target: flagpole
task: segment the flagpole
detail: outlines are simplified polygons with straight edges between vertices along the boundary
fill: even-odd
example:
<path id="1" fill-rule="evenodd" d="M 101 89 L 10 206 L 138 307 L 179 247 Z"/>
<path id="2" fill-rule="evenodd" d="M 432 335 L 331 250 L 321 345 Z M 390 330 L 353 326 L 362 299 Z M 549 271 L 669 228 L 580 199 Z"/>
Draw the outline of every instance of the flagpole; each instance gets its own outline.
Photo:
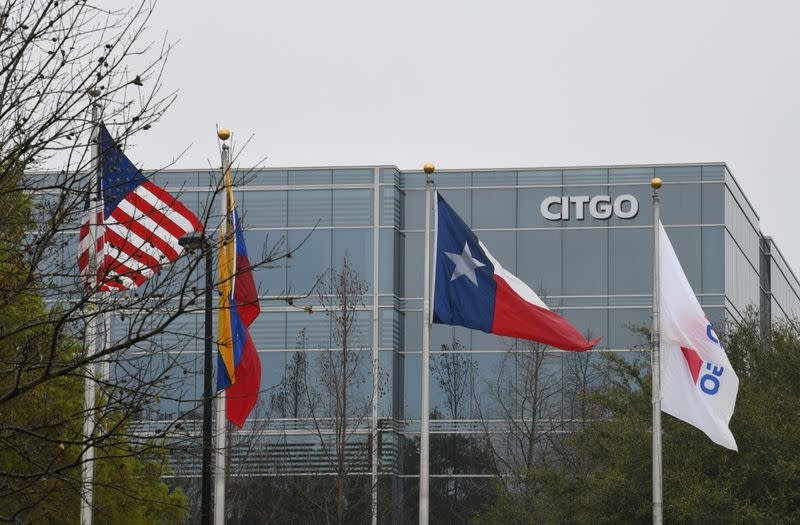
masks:
<path id="1" fill-rule="evenodd" d="M 653 189 L 653 311 L 651 336 L 652 340 L 651 366 L 652 374 L 652 480 L 653 518 L 654 525 L 661 525 L 663 521 L 663 483 L 662 460 L 662 444 L 660 368 L 660 290 L 659 286 L 660 260 L 659 248 L 660 218 L 660 199 L 658 191 L 662 185 L 662 180 L 655 176 L 650 182 Z"/>
<path id="2" fill-rule="evenodd" d="M 90 244 L 86 271 L 88 296 L 87 301 L 89 316 L 87 320 L 85 356 L 91 358 L 96 351 L 98 340 L 96 309 L 91 303 L 97 283 L 97 248 L 98 230 L 97 217 L 99 202 L 100 151 L 99 128 L 99 104 L 93 100 L 100 96 L 100 90 L 92 89 L 88 94 L 92 98 L 91 109 L 92 130 L 90 142 L 91 168 L 89 230 Z M 87 445 L 81 465 L 80 506 L 80 525 L 92 525 L 94 469 L 94 449 L 92 439 L 95 423 L 95 394 L 94 363 L 90 361 L 86 366 L 84 393 L 84 417 L 82 437 Z"/>
<path id="3" fill-rule="evenodd" d="M 423 293 L 423 330 L 421 376 L 420 440 L 419 504 L 419 525 L 427 525 L 429 520 L 429 379 L 430 341 L 430 326 L 431 322 L 430 307 L 430 249 L 431 189 L 433 182 L 431 176 L 435 170 L 434 164 L 426 163 L 423 168 L 426 176 L 425 197 L 425 211 Z"/>
<path id="4" fill-rule="evenodd" d="M 225 525 L 226 457 L 227 440 L 226 409 L 226 391 L 222 390 L 218 394 L 216 400 L 216 412 L 217 416 L 216 423 L 215 470 L 214 497 L 214 525 Z M 222 165 L 222 187 L 225 188 L 226 176 L 230 169 L 229 147 L 225 141 L 230 137 L 230 131 L 223 128 L 218 131 L 218 137 L 223 141 L 221 153 Z M 224 189 L 223 197 L 220 201 L 222 221 L 220 227 L 220 239 L 224 239 L 225 233 L 224 229 L 227 222 L 228 207 L 227 200 L 227 193 Z"/>

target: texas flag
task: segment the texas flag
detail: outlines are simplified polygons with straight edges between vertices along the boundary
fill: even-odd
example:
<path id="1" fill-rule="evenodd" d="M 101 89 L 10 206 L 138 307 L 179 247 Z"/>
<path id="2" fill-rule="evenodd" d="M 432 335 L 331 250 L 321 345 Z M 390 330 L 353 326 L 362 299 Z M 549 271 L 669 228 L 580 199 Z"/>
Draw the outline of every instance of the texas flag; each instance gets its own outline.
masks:
<path id="1" fill-rule="evenodd" d="M 735 440 L 728 426 L 735 407 L 739 381 L 711 325 L 704 314 L 683 271 L 663 226 L 659 223 L 659 270 L 660 316 L 661 386 L 662 410 L 700 429 L 714 442 L 732 450 L 738 450 Z"/>
<path id="2" fill-rule="evenodd" d="M 591 349 L 600 339 L 588 341 L 579 331 L 563 318 L 551 311 L 537 295 L 522 281 L 502 267 L 485 246 L 437 192 L 435 270 L 433 322 L 442 324 L 459 325 L 498 335 L 531 340 L 565 350 L 584 351 Z"/>

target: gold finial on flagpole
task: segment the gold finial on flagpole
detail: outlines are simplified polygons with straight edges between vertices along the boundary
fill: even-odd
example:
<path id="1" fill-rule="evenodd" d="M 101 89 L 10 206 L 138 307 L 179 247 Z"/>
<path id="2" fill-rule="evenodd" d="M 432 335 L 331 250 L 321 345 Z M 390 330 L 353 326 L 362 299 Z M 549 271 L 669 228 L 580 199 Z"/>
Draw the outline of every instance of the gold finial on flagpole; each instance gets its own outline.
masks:
<path id="1" fill-rule="evenodd" d="M 231 131 L 229 129 L 225 128 L 219 128 L 217 132 L 217 135 L 220 140 L 225 141 L 229 139 L 231 135 Z"/>
<path id="2" fill-rule="evenodd" d="M 652 188 L 654 189 L 658 189 L 662 187 L 663 183 L 662 179 L 658 177 L 653 177 L 655 178 L 652 178 L 650 183 Z"/>
<path id="3" fill-rule="evenodd" d="M 429 175 L 434 173 L 435 169 L 435 168 L 434 164 L 430 163 L 426 163 L 423 168 L 425 174 Z"/>

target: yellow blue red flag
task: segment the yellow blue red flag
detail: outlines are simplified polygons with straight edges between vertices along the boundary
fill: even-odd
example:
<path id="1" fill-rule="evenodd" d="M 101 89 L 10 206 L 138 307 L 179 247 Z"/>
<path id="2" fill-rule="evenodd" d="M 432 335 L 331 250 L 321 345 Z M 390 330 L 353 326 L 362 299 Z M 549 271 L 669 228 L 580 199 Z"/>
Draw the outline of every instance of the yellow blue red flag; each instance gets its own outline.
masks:
<path id="1" fill-rule="evenodd" d="M 261 366 L 259 356 L 249 333 L 249 326 L 260 313 L 260 309 L 257 292 L 232 191 L 230 169 L 225 173 L 225 189 L 226 215 L 221 231 L 219 246 L 219 270 L 220 296 L 218 312 L 218 361 L 217 390 L 226 389 L 226 417 L 240 429 L 257 402 L 261 379 Z"/>

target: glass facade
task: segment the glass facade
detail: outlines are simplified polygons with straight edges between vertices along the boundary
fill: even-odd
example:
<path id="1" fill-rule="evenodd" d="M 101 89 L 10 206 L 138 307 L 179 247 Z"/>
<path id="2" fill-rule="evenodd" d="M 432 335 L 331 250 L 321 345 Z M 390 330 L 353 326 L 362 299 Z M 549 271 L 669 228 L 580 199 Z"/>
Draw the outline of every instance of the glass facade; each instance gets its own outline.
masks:
<path id="1" fill-rule="evenodd" d="M 441 171 L 433 176 L 437 189 L 503 265 L 539 293 L 548 305 L 590 336 L 603 336 L 596 353 L 580 355 L 549 350 L 540 366 L 551 390 L 546 402 L 536 408 L 538 419 L 568 429 L 580 405 L 564 386 L 576 378 L 575 372 L 603 351 L 634 358 L 646 344 L 638 328 L 650 326 L 652 275 L 652 177 L 662 177 L 662 220 L 695 293 L 719 333 L 724 321 L 740 319 L 751 306 L 759 310 L 766 326 L 779 319 L 795 319 L 800 313 L 800 283 L 770 239 L 760 235 L 758 217 L 724 163 L 695 165 L 505 170 Z M 383 166 L 353 168 L 280 169 L 249 172 L 237 189 L 251 255 L 283 247 L 296 250 L 291 258 L 256 271 L 263 311 L 250 330 L 262 361 L 264 395 L 253 418 L 233 436 L 235 441 L 258 435 L 258 445 L 249 444 L 247 460 L 234 454 L 233 463 L 241 462 L 239 471 L 254 474 L 330 472 L 317 422 L 303 402 L 287 402 L 287 388 L 300 369 L 312 384 L 319 356 L 338 344 L 334 329 L 316 293 L 287 304 L 286 296 L 305 296 L 328 268 L 341 268 L 346 257 L 366 287 L 354 326 L 364 381 L 359 402 L 370 405 L 374 370 L 380 375 L 376 414 L 370 409 L 354 419 L 354 439 L 366 453 L 353 455 L 352 474 L 371 474 L 372 425 L 378 425 L 379 477 L 392 480 L 392 494 L 413 483 L 419 426 L 423 279 L 424 173 Z M 431 432 L 440 437 L 496 430 L 501 436 L 512 412 L 524 418 L 529 410 L 514 389 L 515 407 L 499 402 L 499 378 L 516 390 L 526 380 L 523 343 L 457 327 L 434 325 L 431 331 Z M 175 417 L 198 399 L 203 377 L 198 373 L 200 344 L 196 339 L 176 357 L 191 377 L 159 403 L 154 421 Z M 208 171 L 169 171 L 159 174 L 160 183 L 181 188 L 186 204 L 203 202 L 202 194 L 218 174 Z M 196 459 L 176 460 L 175 476 L 196 473 Z M 184 323 L 188 334 L 202 332 L 202 317 L 189 315 Z M 445 479 L 454 472 L 446 464 L 436 464 L 431 473 Z M 489 473 L 478 468 L 466 475 L 481 479 Z M 453 369 L 458 383 L 467 382 L 469 388 L 454 388 Z"/>

